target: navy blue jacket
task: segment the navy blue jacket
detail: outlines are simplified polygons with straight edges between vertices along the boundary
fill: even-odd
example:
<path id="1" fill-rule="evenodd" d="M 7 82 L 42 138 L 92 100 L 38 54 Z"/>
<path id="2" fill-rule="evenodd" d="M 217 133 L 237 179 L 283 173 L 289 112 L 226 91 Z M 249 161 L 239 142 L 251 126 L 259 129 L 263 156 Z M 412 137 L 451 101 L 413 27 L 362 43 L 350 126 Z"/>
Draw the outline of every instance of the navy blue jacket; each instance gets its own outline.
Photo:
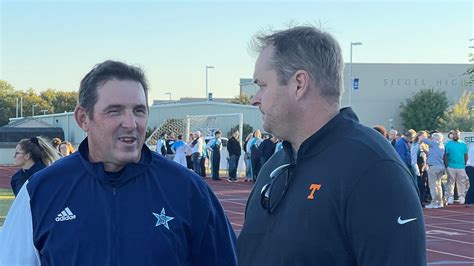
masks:
<path id="1" fill-rule="evenodd" d="M 21 188 L 24 184 L 32 175 L 46 167 L 42 161 L 38 161 L 29 169 L 26 170 L 20 169 L 12 176 L 11 181 L 11 185 L 13 192 L 15 196 L 18 195 L 19 192 Z"/>
<path id="2" fill-rule="evenodd" d="M 345 108 L 325 125 L 302 143 L 295 158 L 290 142 L 283 142 L 284 149 L 276 153 L 262 168 L 247 203 L 244 224 L 238 240 L 239 266 L 259 266 L 263 265 L 282 266 L 304 265 L 339 266 L 371 265 L 398 266 L 404 265 L 417 266 L 426 265 L 426 245 L 424 219 L 418 196 L 409 171 L 399 159 L 395 151 L 385 139 L 377 131 L 359 124 L 357 117 L 350 108 Z M 272 182 L 270 202 L 273 212 L 269 213 L 261 204 L 261 193 L 263 186 Z M 271 180 L 270 174 L 285 163 L 291 165 Z"/>
<path id="3" fill-rule="evenodd" d="M 88 146 L 86 138 L 79 148 L 79 152 L 60 160 L 32 177 L 16 199 L 5 222 L 0 239 L 0 264 L 15 265 L 127 265 L 236 265 L 235 242 L 235 235 L 219 202 L 205 182 L 191 171 L 150 151 L 146 146 L 143 147 L 140 161 L 126 166 L 120 176 L 114 178 L 105 174 L 103 163 L 91 163 L 88 159 Z"/>

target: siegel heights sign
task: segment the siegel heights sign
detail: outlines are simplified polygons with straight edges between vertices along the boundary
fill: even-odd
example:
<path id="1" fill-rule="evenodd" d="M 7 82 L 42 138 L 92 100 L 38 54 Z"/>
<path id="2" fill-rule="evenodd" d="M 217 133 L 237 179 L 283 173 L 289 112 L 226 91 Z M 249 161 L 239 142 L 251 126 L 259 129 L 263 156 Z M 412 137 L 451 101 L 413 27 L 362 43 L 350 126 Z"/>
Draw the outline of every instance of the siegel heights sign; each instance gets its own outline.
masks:
<path id="1" fill-rule="evenodd" d="M 384 79 L 384 86 L 392 87 L 397 86 L 427 86 L 431 87 L 448 86 L 456 86 L 469 87 L 473 87 L 473 84 L 469 84 L 469 79 L 442 79 L 436 80 L 414 79 Z"/>

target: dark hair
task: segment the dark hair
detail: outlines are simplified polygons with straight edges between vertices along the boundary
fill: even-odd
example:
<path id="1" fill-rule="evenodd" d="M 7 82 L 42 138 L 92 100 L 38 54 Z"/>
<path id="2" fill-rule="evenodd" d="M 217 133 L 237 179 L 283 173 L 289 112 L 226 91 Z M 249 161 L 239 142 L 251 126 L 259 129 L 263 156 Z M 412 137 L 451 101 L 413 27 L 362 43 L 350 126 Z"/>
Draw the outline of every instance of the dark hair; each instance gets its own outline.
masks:
<path id="1" fill-rule="evenodd" d="M 381 134 L 382 134 L 386 139 L 388 135 L 387 131 L 384 126 L 380 125 L 376 125 L 372 127 L 374 128 L 373 129 L 377 131 Z"/>
<path id="2" fill-rule="evenodd" d="M 214 133 L 215 136 L 217 136 L 217 134 L 221 134 L 221 131 L 220 130 L 216 130 Z"/>
<path id="3" fill-rule="evenodd" d="M 139 67 L 131 66 L 121 62 L 109 60 L 96 65 L 81 81 L 78 96 L 78 105 L 84 108 L 90 119 L 92 119 L 93 108 L 98 100 L 98 89 L 108 81 L 113 79 L 122 80 L 130 80 L 139 82 L 143 87 L 146 99 L 148 102 L 148 85 L 143 71 Z"/>
<path id="4" fill-rule="evenodd" d="M 276 71 L 278 75 L 280 85 L 287 85 L 288 81 L 295 72 L 299 70 L 304 70 L 308 72 L 316 87 L 320 90 L 320 94 L 330 103 L 339 102 L 344 90 L 343 79 L 343 72 L 344 64 L 341 49 L 338 43 L 330 34 L 312 26 L 298 26 L 286 30 L 278 31 L 267 34 L 263 33 L 256 36 L 251 44 L 256 51 L 260 52 L 265 48 L 269 46 L 273 46 L 275 50 L 270 67 Z"/>
<path id="5" fill-rule="evenodd" d="M 181 134 L 180 134 L 176 137 L 180 140 L 184 139 L 183 138 L 183 135 Z"/>
<path id="6" fill-rule="evenodd" d="M 45 165 L 49 165 L 58 159 L 59 159 L 59 155 L 56 149 L 53 148 L 46 140 L 41 137 L 33 137 L 29 139 L 22 139 L 18 144 L 25 153 L 30 153 L 33 161 L 36 162 L 42 160 Z"/>

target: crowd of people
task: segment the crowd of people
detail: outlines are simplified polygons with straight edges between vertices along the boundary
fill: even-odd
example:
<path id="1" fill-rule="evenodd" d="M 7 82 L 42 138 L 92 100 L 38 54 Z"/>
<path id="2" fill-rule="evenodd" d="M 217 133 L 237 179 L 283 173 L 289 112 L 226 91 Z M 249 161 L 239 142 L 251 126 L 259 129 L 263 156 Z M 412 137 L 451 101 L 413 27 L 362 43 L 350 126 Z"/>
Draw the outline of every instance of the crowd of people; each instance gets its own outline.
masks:
<path id="1" fill-rule="evenodd" d="M 449 131 L 446 142 L 443 134 L 437 131 L 433 131 L 429 132 L 424 130 L 417 132 L 413 129 L 409 129 L 400 136 L 397 130 L 391 129 L 388 133 L 383 126 L 378 125 L 373 128 L 381 133 L 392 145 L 395 149 L 405 165 L 410 171 L 418 188 L 419 196 L 421 204 L 427 208 L 439 208 L 456 203 L 470 205 L 474 204 L 474 186 L 470 186 L 474 181 L 474 145 L 468 146 L 461 138 L 461 133 L 458 129 Z"/>
<path id="2" fill-rule="evenodd" d="M 221 167 L 221 153 L 224 146 L 222 139 L 222 131 L 216 130 L 213 137 L 208 139 L 204 140 L 201 131 L 197 131 L 189 134 L 188 141 L 183 140 L 183 135 L 177 135 L 173 132 L 160 134 L 156 146 L 156 152 L 192 170 L 202 177 L 206 177 L 207 169 L 210 169 L 210 175 L 213 180 L 221 180 L 219 171 Z M 227 162 L 228 182 L 238 182 L 237 173 L 240 158 L 242 154 L 245 167 L 245 175 L 244 182 L 255 182 L 261 167 L 273 154 L 282 149 L 282 142 L 270 134 L 263 134 L 258 129 L 253 132 L 248 134 L 242 144 L 239 139 L 240 133 L 238 130 L 232 131 L 232 136 L 228 139 L 226 147 L 228 153 Z"/>

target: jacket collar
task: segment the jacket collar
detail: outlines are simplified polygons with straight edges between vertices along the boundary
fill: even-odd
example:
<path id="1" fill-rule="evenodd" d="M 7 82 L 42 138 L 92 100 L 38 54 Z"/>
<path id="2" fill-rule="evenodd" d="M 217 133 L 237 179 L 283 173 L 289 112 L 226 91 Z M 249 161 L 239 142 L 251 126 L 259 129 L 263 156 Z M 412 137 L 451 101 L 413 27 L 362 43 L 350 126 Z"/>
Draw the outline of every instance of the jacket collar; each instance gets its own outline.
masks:
<path id="1" fill-rule="evenodd" d="M 137 177 L 147 171 L 151 165 L 153 158 L 152 153 L 149 148 L 144 144 L 141 151 L 141 157 L 139 161 L 140 162 L 127 164 L 124 169 L 118 180 L 111 180 L 106 175 L 103 162 L 90 162 L 89 157 L 88 138 L 86 137 L 81 143 L 78 150 L 81 161 L 88 173 L 95 178 L 104 183 L 113 184 L 117 187 L 123 186 L 130 180 Z"/>
<path id="2" fill-rule="evenodd" d="M 24 170 L 23 171 L 26 176 L 29 177 L 33 174 L 46 167 L 42 160 L 38 160 L 40 161 L 35 162 L 33 166 L 31 168 Z"/>
<path id="3" fill-rule="evenodd" d="M 346 107 L 341 109 L 339 113 L 329 121 L 321 128 L 303 142 L 300 147 L 297 153 L 297 158 L 298 160 L 315 154 L 320 152 L 328 147 L 332 143 L 339 140 L 338 139 L 346 134 L 345 129 L 349 125 L 358 124 L 359 122 L 357 115 L 353 111 L 350 107 Z M 283 141 L 283 147 L 291 163 L 291 162 L 295 163 L 294 159 L 293 150 L 289 142 Z"/>

